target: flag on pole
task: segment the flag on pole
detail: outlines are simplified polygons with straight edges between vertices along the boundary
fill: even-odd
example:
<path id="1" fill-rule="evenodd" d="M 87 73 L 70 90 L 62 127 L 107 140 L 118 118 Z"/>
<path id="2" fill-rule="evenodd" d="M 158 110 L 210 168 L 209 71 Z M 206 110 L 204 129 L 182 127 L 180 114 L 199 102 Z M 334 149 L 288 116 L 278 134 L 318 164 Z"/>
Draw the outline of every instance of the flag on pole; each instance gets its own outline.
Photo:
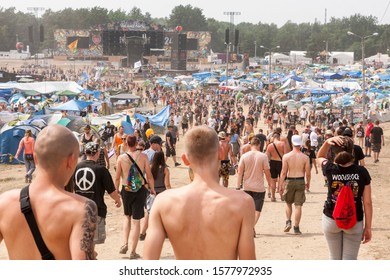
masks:
<path id="1" fill-rule="evenodd" d="M 68 47 L 68 48 L 74 52 L 77 50 L 78 40 L 77 38 L 76 40 L 69 44 Z"/>

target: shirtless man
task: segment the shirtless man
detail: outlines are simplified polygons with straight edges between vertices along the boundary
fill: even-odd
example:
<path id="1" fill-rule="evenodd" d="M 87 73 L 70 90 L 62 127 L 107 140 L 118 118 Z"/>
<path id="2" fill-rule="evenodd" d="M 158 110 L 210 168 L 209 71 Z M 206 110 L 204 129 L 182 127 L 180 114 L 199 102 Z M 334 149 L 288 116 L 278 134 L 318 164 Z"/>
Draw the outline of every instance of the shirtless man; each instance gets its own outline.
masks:
<path id="1" fill-rule="evenodd" d="M 283 192 L 283 185 L 280 181 L 280 175 L 282 168 L 282 159 L 285 152 L 285 145 L 280 139 L 280 133 L 274 131 L 273 137 L 270 144 L 267 146 L 266 153 L 270 161 L 271 183 L 269 187 L 268 193 L 268 197 L 270 197 L 272 202 L 276 202 L 275 192 L 279 192 L 282 202 L 283 200 L 282 194 Z"/>
<path id="2" fill-rule="evenodd" d="M 29 186 L 30 203 L 42 237 L 47 247 L 56 259 L 94 259 L 94 246 L 93 241 L 97 218 L 97 207 L 93 201 L 73 193 L 66 192 L 64 188 L 73 174 L 78 161 L 79 151 L 79 143 L 70 130 L 60 125 L 49 125 L 38 134 L 34 152 L 34 159 L 36 163 L 36 178 Z M 20 207 L 20 189 L 16 189 L 3 193 L 0 197 L 0 243 L 4 238 L 9 258 L 15 260 L 38 260 L 42 258 L 29 227 Z"/>
<path id="3" fill-rule="evenodd" d="M 144 216 L 144 210 L 148 191 L 146 186 L 149 187 L 151 194 L 155 194 L 153 176 L 151 172 L 150 165 L 147 155 L 138 150 L 137 149 L 137 143 L 135 135 L 128 135 L 126 141 L 129 148 L 127 152 L 119 156 L 116 167 L 116 172 L 114 184 L 117 191 L 121 193 L 124 209 L 124 222 L 123 226 L 124 230 L 124 243 L 120 249 L 119 254 L 126 254 L 128 250 L 128 243 L 129 235 L 131 240 L 130 253 L 130 259 L 137 259 L 141 257 L 136 251 L 138 240 L 140 233 L 140 221 Z M 137 192 L 126 191 L 127 177 L 132 164 L 130 157 L 134 160 L 142 172 L 146 174 L 147 183 L 143 182 L 142 186 Z M 120 191 L 120 184 L 122 181 L 122 186 Z M 133 228 L 130 235 L 131 226 Z"/>
<path id="4" fill-rule="evenodd" d="M 220 185 L 216 176 L 220 165 L 218 158 L 219 151 L 218 138 L 216 132 L 205 126 L 197 126 L 185 134 L 183 162 L 194 171 L 194 181 L 186 186 L 165 191 L 156 198 L 151 211 L 150 224 L 144 247 L 144 259 L 159 259 L 166 235 L 168 237 L 173 248 L 176 259 L 256 259 L 255 252 L 253 234 L 255 211 L 253 199 L 244 192 L 224 188 Z"/>
<path id="5" fill-rule="evenodd" d="M 247 152 L 251 150 L 251 142 L 253 137 L 255 137 L 254 133 L 252 133 L 247 136 L 244 137 L 247 137 L 247 143 L 245 143 L 245 144 L 241 146 L 240 152 L 240 156 L 241 156 Z"/>
<path id="6" fill-rule="evenodd" d="M 289 232 L 292 225 L 291 219 L 292 215 L 292 204 L 296 204 L 295 205 L 294 234 L 298 235 L 302 234 L 299 227 L 302 213 L 302 206 L 306 199 L 305 194 L 305 189 L 309 191 L 311 177 L 309 157 L 308 157 L 300 151 L 302 144 L 302 138 L 298 135 L 293 135 L 291 140 L 294 149 L 283 157 L 283 165 L 280 182 L 282 185 L 286 179 L 287 181 L 286 188 L 283 193 L 284 200 L 286 201 L 286 216 L 287 220 L 284 232 Z M 306 176 L 306 182 L 304 181 Z"/>
<path id="7" fill-rule="evenodd" d="M 219 159 L 221 164 L 219 172 L 219 178 L 221 178 L 222 176 L 223 184 L 227 189 L 229 182 L 229 170 L 231 166 L 231 161 L 233 165 L 236 165 L 237 161 L 236 157 L 233 154 L 232 146 L 227 138 L 227 136 L 225 132 L 221 131 L 218 135 L 219 141 Z"/>

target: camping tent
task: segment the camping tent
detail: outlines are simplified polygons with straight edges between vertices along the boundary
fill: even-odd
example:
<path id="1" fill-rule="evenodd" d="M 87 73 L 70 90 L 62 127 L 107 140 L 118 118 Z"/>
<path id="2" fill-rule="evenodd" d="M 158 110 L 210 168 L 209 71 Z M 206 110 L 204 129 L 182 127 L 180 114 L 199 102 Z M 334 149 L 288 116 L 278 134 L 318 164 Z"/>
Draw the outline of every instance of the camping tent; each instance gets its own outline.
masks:
<path id="1" fill-rule="evenodd" d="M 56 111 L 81 111 L 87 107 L 87 106 L 92 104 L 92 102 L 88 102 L 83 100 L 71 100 L 67 102 L 59 105 L 59 106 L 51 108 L 49 108 L 49 110 Z"/>
<path id="2" fill-rule="evenodd" d="M 13 164 L 21 163 L 19 161 L 12 157 L 16 152 L 18 148 L 20 140 L 24 137 L 26 130 L 30 129 L 35 138 L 41 130 L 39 127 L 32 125 L 22 125 L 12 126 L 6 125 L 1 129 L 0 136 L 0 163 Z"/>

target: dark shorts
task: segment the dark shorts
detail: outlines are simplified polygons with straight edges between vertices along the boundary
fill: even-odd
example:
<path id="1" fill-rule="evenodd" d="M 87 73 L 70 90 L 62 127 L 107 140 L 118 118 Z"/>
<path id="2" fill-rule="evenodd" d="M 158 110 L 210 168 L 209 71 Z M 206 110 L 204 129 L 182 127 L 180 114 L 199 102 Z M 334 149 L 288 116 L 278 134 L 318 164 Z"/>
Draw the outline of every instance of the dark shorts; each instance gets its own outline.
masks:
<path id="1" fill-rule="evenodd" d="M 265 192 L 260 192 L 244 191 L 248 194 L 254 199 L 255 206 L 255 210 L 258 212 L 261 212 L 264 204 L 265 196 Z"/>
<path id="2" fill-rule="evenodd" d="M 188 123 L 184 124 L 183 122 L 181 126 L 182 126 L 182 129 L 188 129 Z"/>
<path id="3" fill-rule="evenodd" d="M 231 166 L 230 161 L 231 160 L 222 160 L 219 172 L 219 177 L 222 177 L 224 181 L 229 179 L 229 171 Z"/>
<path id="4" fill-rule="evenodd" d="M 370 148 L 371 146 L 370 137 L 365 137 L 365 147 Z"/>
<path id="5" fill-rule="evenodd" d="M 378 153 L 381 151 L 381 143 L 372 143 L 372 151 Z"/>
<path id="6" fill-rule="evenodd" d="M 143 187 L 137 192 L 129 192 L 124 189 L 124 187 L 122 187 L 121 194 L 123 203 L 124 213 L 127 216 L 131 216 L 135 220 L 139 220 L 143 218 L 144 216 L 144 210 L 146 202 L 147 192 L 148 194 L 147 188 Z"/>
<path id="7" fill-rule="evenodd" d="M 277 124 L 278 122 L 278 120 L 273 120 L 273 124 Z"/>
<path id="8" fill-rule="evenodd" d="M 176 156 L 176 151 L 174 147 L 171 149 L 170 150 L 167 146 L 166 151 L 166 157 L 175 156 Z"/>
<path id="9" fill-rule="evenodd" d="M 282 168 L 282 161 L 270 160 L 270 169 L 271 177 L 272 179 L 276 179 L 280 177 L 281 172 Z"/>
<path id="10" fill-rule="evenodd" d="M 306 199 L 305 194 L 305 181 L 304 179 L 296 180 L 289 180 L 287 177 L 286 182 L 286 187 L 284 191 L 283 196 L 284 200 L 289 204 L 294 204 L 297 206 L 302 206 Z"/>

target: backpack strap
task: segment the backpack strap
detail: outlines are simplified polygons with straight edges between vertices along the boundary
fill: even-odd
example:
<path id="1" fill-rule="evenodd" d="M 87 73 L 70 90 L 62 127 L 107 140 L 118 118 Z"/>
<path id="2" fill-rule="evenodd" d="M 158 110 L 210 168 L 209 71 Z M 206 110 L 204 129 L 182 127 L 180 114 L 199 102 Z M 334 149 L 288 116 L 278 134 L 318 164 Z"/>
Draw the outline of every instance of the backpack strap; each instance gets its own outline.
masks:
<path id="1" fill-rule="evenodd" d="M 277 153 L 281 160 L 282 160 L 282 157 L 279 152 L 274 142 L 273 145 Z"/>
<path id="2" fill-rule="evenodd" d="M 141 175 L 146 185 L 147 183 L 148 185 L 148 183 L 145 177 L 144 176 L 144 175 L 140 168 L 134 159 L 127 153 L 126 153 L 129 158 L 131 161 L 136 167 L 138 171 Z"/>
<path id="3" fill-rule="evenodd" d="M 20 201 L 21 211 L 25 216 L 27 222 L 34 238 L 36 244 L 41 254 L 42 260 L 55 260 L 54 256 L 47 247 L 42 237 L 31 207 L 29 195 L 29 185 L 28 185 L 21 190 L 20 197 Z"/>

